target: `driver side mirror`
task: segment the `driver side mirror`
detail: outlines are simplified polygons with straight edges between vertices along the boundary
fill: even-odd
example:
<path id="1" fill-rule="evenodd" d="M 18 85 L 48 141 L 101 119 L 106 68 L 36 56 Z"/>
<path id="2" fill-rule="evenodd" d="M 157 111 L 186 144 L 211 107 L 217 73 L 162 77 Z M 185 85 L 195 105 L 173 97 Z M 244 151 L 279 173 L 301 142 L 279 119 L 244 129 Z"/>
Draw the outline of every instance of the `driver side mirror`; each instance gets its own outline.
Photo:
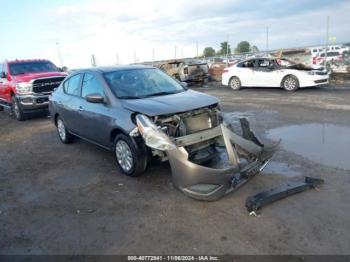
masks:
<path id="1" fill-rule="evenodd" d="M 1 78 L 7 78 L 7 76 L 5 72 L 1 72 L 0 77 Z"/>
<path id="2" fill-rule="evenodd" d="M 98 103 L 102 104 L 105 103 L 105 98 L 99 94 L 97 93 L 93 93 L 95 94 L 90 94 L 85 97 L 86 101 L 92 103 Z"/>

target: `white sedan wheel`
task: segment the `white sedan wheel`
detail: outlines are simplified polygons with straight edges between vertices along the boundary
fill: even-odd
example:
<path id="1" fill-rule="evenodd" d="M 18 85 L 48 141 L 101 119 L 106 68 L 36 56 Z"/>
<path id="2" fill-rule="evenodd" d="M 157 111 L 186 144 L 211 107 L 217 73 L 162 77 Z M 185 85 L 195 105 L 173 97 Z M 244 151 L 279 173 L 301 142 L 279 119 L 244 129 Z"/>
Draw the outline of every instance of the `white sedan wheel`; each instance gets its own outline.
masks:
<path id="1" fill-rule="evenodd" d="M 238 77 L 233 77 L 230 79 L 230 83 L 229 83 L 231 88 L 234 90 L 239 90 L 241 87 L 241 83 Z"/>

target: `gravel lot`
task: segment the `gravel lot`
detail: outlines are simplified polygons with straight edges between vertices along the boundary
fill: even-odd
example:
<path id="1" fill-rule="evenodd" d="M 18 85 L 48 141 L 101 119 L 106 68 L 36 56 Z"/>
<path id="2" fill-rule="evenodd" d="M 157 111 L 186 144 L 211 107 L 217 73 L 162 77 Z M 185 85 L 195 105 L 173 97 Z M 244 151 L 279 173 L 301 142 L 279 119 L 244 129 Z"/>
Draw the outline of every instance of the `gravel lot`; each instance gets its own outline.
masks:
<path id="1" fill-rule="evenodd" d="M 23 122 L 16 122 L 4 112 L 0 113 L 0 254 L 9 254 L 204 254 L 349 254 L 350 232 L 350 189 L 349 153 L 350 143 L 350 88 L 336 88 L 332 87 L 300 90 L 294 93 L 288 93 L 282 90 L 252 88 L 234 92 L 227 88 L 211 84 L 198 90 L 219 97 L 222 101 L 222 108 L 227 118 L 233 121 L 240 116 L 247 116 L 257 133 L 263 138 L 276 139 L 283 138 L 282 147 L 265 171 L 239 190 L 216 202 L 200 202 L 186 197 L 172 186 L 169 164 L 156 162 L 152 163 L 145 174 L 138 178 L 129 178 L 119 173 L 111 153 L 81 140 L 69 145 L 64 145 L 59 142 L 54 125 L 47 117 L 39 117 Z M 247 197 L 271 186 L 304 175 L 325 178 L 325 184 L 320 187 L 320 191 L 310 190 L 265 207 L 260 217 L 250 217 L 244 206 Z"/>

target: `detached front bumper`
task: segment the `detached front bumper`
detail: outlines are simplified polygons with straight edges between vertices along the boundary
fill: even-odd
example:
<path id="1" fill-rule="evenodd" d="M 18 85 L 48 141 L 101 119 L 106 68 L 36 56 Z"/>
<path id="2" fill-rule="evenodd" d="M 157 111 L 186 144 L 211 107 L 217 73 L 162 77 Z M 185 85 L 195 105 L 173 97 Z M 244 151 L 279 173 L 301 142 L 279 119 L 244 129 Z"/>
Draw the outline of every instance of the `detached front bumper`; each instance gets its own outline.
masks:
<path id="1" fill-rule="evenodd" d="M 217 137 L 222 137 L 225 145 L 230 166 L 226 168 L 217 169 L 199 165 L 189 161 L 187 152 L 183 146 L 172 150 L 167 151 L 172 171 L 172 177 L 175 186 L 185 194 L 195 199 L 211 201 L 216 200 L 238 188 L 244 184 L 261 171 L 263 170 L 277 149 L 278 143 L 268 147 L 260 146 L 249 140 L 237 135 L 223 125 L 214 129 L 213 136 L 216 132 Z M 250 159 L 244 159 L 239 155 L 241 151 Z"/>
<path id="2" fill-rule="evenodd" d="M 46 110 L 48 109 L 49 99 L 49 95 L 33 94 L 29 94 L 31 95 L 17 95 L 16 97 L 18 100 L 22 109 L 26 111 L 33 111 L 42 110 Z"/>
<path id="3" fill-rule="evenodd" d="M 241 119 L 241 123 L 243 136 L 239 136 L 230 130 L 223 124 L 216 127 L 184 136 L 171 139 L 151 122 L 148 118 L 140 115 L 136 116 L 138 129 L 145 141 L 146 145 L 152 148 L 165 151 L 168 157 L 171 167 L 174 186 L 188 196 L 197 199 L 211 201 L 218 199 L 238 188 L 264 169 L 275 152 L 278 146 L 279 142 L 269 146 L 264 146 L 250 129 L 249 122 L 245 119 Z M 212 168 L 189 161 L 189 155 L 185 148 L 188 146 L 216 138 L 218 146 L 226 148 L 229 165 L 224 168 Z"/>

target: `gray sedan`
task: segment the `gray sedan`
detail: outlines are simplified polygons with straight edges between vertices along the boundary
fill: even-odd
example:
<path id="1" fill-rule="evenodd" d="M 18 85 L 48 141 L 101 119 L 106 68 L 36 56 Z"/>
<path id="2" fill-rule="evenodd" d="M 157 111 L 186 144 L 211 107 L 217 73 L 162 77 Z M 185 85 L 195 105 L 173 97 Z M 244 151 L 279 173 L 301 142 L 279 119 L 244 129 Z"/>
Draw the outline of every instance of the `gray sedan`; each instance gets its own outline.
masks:
<path id="1" fill-rule="evenodd" d="M 157 68 L 142 66 L 118 66 L 120 67 L 96 68 L 76 71 L 68 77 L 51 96 L 49 106 L 50 112 L 57 127 L 60 140 L 64 143 L 71 143 L 76 136 L 115 152 L 118 166 L 123 173 L 130 176 L 137 176 L 145 170 L 148 158 L 152 155 L 166 161 L 166 156 L 163 151 L 147 148 L 142 138 L 133 133 L 136 127 L 136 114 L 142 114 L 161 124 L 164 132 L 172 136 L 181 135 L 196 131 L 186 127 L 184 123 L 176 113 L 188 113 L 184 119 L 189 120 L 191 110 L 202 109 L 192 114 L 197 116 L 196 120 L 201 120 L 201 112 L 211 113 L 215 118 L 211 124 L 218 125 L 214 111 L 219 101 L 214 97 L 189 90 Z M 204 149 L 210 147 L 210 142 L 206 146 L 199 148 L 192 148 L 191 157 L 199 160 L 210 157 L 211 153 L 210 149 L 206 154 Z M 205 124 L 198 124 L 194 129 L 209 128 L 208 115 Z"/>
<path id="2" fill-rule="evenodd" d="M 172 171 L 174 185 L 185 194 L 196 199 L 207 200 L 216 200 L 239 187 L 264 168 L 275 151 L 275 147 L 265 147 L 258 141 L 250 130 L 248 124 L 243 125 L 243 138 L 235 134 L 222 123 L 217 98 L 198 92 L 190 90 L 158 69 L 152 67 L 136 66 L 124 66 L 126 67 L 98 68 L 77 71 L 67 77 L 64 81 L 52 95 L 49 102 L 49 108 L 60 138 L 63 143 L 71 143 L 75 137 L 79 137 L 114 152 L 117 165 L 122 172 L 129 176 L 136 176 L 144 172 L 150 158 L 157 158 L 163 161 L 169 160 Z M 220 147 L 226 147 L 229 166 L 224 168 L 211 168 L 206 164 L 222 151 Z"/>

